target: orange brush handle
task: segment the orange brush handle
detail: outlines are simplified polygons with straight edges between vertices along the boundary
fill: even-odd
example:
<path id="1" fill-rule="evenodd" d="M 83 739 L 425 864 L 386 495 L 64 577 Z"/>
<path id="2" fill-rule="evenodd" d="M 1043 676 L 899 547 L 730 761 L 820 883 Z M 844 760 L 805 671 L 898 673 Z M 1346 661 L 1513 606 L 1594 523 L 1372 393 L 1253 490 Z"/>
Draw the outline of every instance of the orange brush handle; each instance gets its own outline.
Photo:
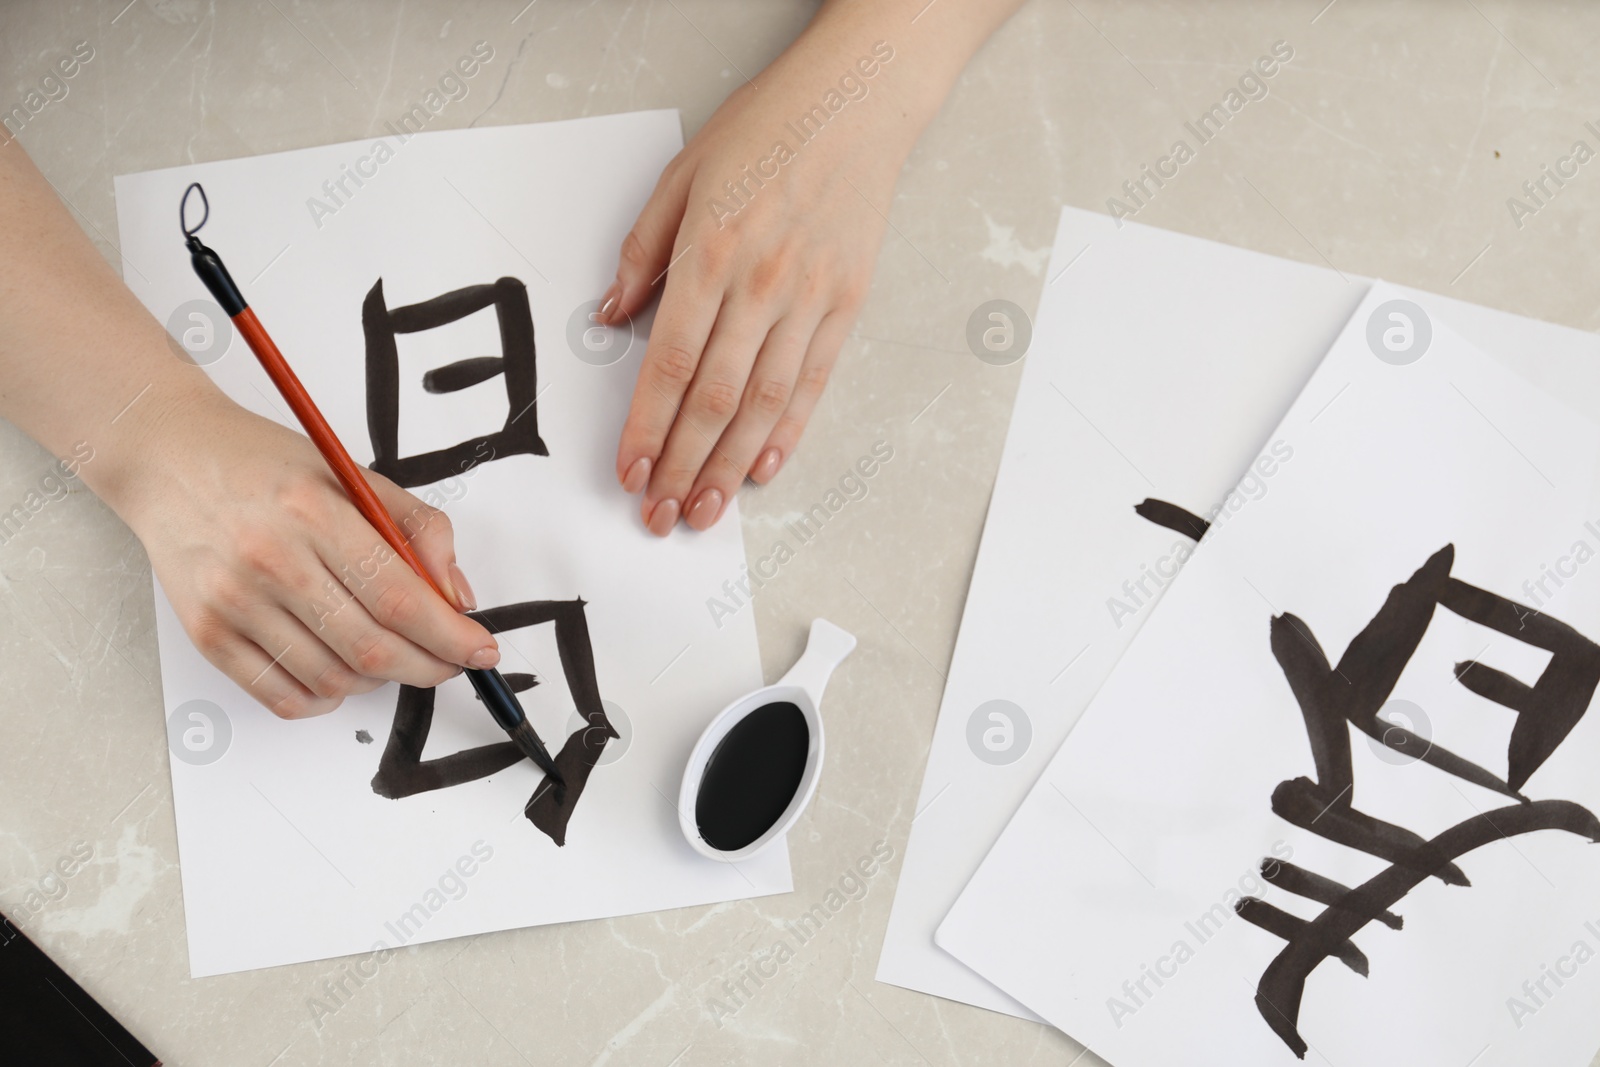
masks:
<path id="1" fill-rule="evenodd" d="M 231 318 L 234 323 L 314 444 L 326 461 L 356 507 L 396 553 L 440 596 L 459 611 L 459 606 L 444 591 L 429 573 L 403 533 L 331 428 L 249 306 Z"/>

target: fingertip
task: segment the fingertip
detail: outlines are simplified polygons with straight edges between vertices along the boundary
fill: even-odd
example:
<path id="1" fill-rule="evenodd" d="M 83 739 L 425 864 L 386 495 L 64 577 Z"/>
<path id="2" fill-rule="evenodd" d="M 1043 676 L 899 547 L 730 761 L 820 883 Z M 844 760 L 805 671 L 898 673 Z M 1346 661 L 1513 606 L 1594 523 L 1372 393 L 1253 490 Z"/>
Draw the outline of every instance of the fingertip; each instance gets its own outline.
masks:
<path id="1" fill-rule="evenodd" d="M 651 284 L 649 280 L 643 277 L 628 281 L 620 281 L 615 301 L 604 324 L 614 328 L 627 325 L 647 307 L 656 294 L 657 287 Z"/>
<path id="2" fill-rule="evenodd" d="M 749 478 L 758 485 L 765 485 L 775 476 L 781 465 L 783 458 L 782 450 L 774 446 L 766 449 L 757 460 L 749 472 Z"/>
<path id="3" fill-rule="evenodd" d="M 500 655 L 499 643 L 495 635 L 489 629 L 476 619 L 465 616 L 460 616 L 470 627 L 472 632 L 464 636 L 457 648 L 467 650 L 437 655 L 439 659 L 463 668 L 480 668 L 479 664 L 472 662 L 473 657 L 485 651 L 491 652 L 497 659 Z"/>
<path id="4" fill-rule="evenodd" d="M 342 701 L 334 698 L 320 698 L 307 693 L 291 692 L 270 705 L 269 710 L 277 717 L 287 720 L 296 720 L 317 717 L 327 714 L 338 707 Z"/>
<path id="5" fill-rule="evenodd" d="M 659 537 L 666 537 L 675 525 L 679 516 L 680 504 L 676 499 L 669 498 L 658 502 L 646 517 L 646 524 L 651 533 Z"/>
<path id="6" fill-rule="evenodd" d="M 724 495 L 720 489 L 708 486 L 697 495 L 685 513 L 685 521 L 691 528 L 702 531 L 715 524 L 723 511 Z"/>
<path id="7" fill-rule="evenodd" d="M 450 583 L 454 588 L 455 598 L 462 610 L 471 611 L 477 609 L 477 600 L 470 584 L 458 564 L 453 559 L 448 565 L 447 569 Z"/>
<path id="8" fill-rule="evenodd" d="M 630 496 L 642 491 L 648 483 L 652 467 L 652 462 L 649 457 L 640 457 L 634 460 L 620 479 L 622 487 Z"/>
<path id="9" fill-rule="evenodd" d="M 602 325 L 612 325 L 616 320 L 620 307 L 620 303 L 623 290 L 620 278 L 613 282 L 601 299 L 599 308 L 595 316 L 597 322 Z"/>

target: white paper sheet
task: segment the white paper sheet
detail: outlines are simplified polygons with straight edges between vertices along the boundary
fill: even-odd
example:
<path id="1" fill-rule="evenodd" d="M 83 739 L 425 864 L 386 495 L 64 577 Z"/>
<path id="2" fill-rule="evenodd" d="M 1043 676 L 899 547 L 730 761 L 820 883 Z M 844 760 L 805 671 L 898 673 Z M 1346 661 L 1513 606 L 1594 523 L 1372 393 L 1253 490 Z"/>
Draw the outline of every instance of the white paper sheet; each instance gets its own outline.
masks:
<path id="1" fill-rule="evenodd" d="M 938 931 L 938 943 L 1118 1067 L 1189 1062 L 1200 1048 L 1254 1064 L 1296 1064 L 1295 1037 L 1308 1058 L 1330 1063 L 1584 1064 L 1600 1041 L 1587 965 L 1600 949 L 1600 863 L 1587 839 L 1600 836 L 1599 717 L 1584 715 L 1563 739 L 1554 705 L 1524 710 L 1525 725 L 1560 742 L 1527 763 L 1526 804 L 1407 754 L 1447 750 L 1504 779 L 1514 713 L 1456 678 L 1499 670 L 1532 686 L 1543 672 L 1586 662 L 1594 673 L 1569 683 L 1578 710 L 1587 708 L 1600 667 L 1600 572 L 1586 570 L 1600 542 L 1596 473 L 1600 431 L 1590 419 L 1481 354 L 1450 329 L 1451 311 L 1427 297 L 1376 285 L 1273 437 L 1293 456 L 1208 537 L 1037 783 Z M 1430 838 L 1476 822 L 1484 837 L 1456 860 L 1470 887 L 1435 877 L 1380 900 L 1397 918 L 1356 925 L 1349 965 L 1330 956 L 1311 968 L 1297 1013 L 1292 983 L 1262 986 L 1268 1002 L 1257 1008 L 1258 981 L 1287 942 L 1233 912 L 1245 895 L 1310 922 L 1325 906 L 1258 876 L 1262 862 L 1280 876 L 1290 865 L 1353 887 L 1406 868 L 1351 846 L 1352 810 Z M 1403 652 L 1392 688 L 1347 645 L 1430 557 L 1460 583 L 1423 596 L 1425 627 L 1410 656 L 1398 625 L 1371 647 Z M 1412 748 L 1397 752 L 1340 721 L 1329 737 L 1349 738 L 1349 754 L 1315 767 L 1302 706 L 1351 704 L 1368 690 L 1386 709 L 1377 733 L 1413 726 Z M 1368 338 L 1404 325 L 1388 316 L 1397 299 L 1427 308 L 1433 334 L 1425 355 L 1403 366 L 1377 358 Z M 1316 696 L 1292 693 L 1282 663 L 1309 657 L 1315 640 L 1333 664 Z M 1474 617 L 1472 587 L 1521 603 L 1494 626 Z M 1573 625 L 1565 651 L 1538 634 L 1553 619 Z M 1560 816 L 1584 832 L 1518 826 L 1537 815 Z M 1306 790 L 1302 815 L 1291 813 L 1295 791 Z M 1336 792 L 1340 765 L 1354 778 Z"/>
<path id="2" fill-rule="evenodd" d="M 1026 1017 L 1031 1013 L 934 946 L 933 931 L 1061 741 L 1148 615 L 1160 590 L 1151 579 L 1131 599 L 1122 587 L 1158 567 L 1172 572 L 1180 537 L 1141 520 L 1131 509 L 1145 497 L 1218 503 L 1259 450 L 1367 287 L 1332 272 L 1133 224 L 1119 230 L 1104 215 L 1064 209 L 945 691 L 877 974 L 879 980 Z M 979 708 L 993 700 L 1009 701 L 1026 715 L 1032 738 L 1013 737 L 1010 763 L 987 763 L 968 740 L 975 713 L 983 730 L 995 725 Z M 1114 618 L 1106 603 L 1114 596 L 1136 609 Z"/>
<path id="3" fill-rule="evenodd" d="M 1058 232 L 939 716 L 877 974 L 880 980 L 1028 1018 L 1033 1014 L 934 945 L 933 932 L 1045 765 L 1147 618 L 1156 598 L 1143 595 L 1132 616 L 1107 606 L 1112 597 L 1134 604 L 1121 587 L 1157 565 L 1170 572 L 1179 539 L 1139 518 L 1131 508 L 1145 497 L 1185 501 L 1196 512 L 1217 505 L 1257 455 L 1370 284 L 1368 280 L 1132 223 L 1119 227 L 1101 214 L 1065 208 Z M 1600 337 L 1437 296 L 1427 297 L 1478 344 L 1548 389 L 1584 396 L 1600 411 Z M 977 759 L 967 733 L 975 710 L 990 700 L 1010 700 L 1028 715 L 1032 737 L 1015 763 L 996 765 Z"/>
<path id="4" fill-rule="evenodd" d="M 159 320 L 205 293 L 191 270 L 177 225 L 179 199 L 188 181 L 204 182 L 213 215 L 200 236 L 223 256 L 246 296 L 357 461 L 370 462 L 362 303 L 380 276 L 390 309 L 510 275 L 525 283 L 537 341 L 537 429 L 550 455 L 501 454 L 462 475 L 412 490 L 452 515 L 459 557 L 483 607 L 582 597 L 602 698 L 625 715 L 629 729 L 592 774 L 560 849 L 521 816 L 541 774 L 526 760 L 482 780 L 390 801 L 370 787 L 395 714 L 397 686 L 352 699 L 333 715 L 299 723 L 275 720 L 196 653 L 158 589 L 158 633 L 168 714 L 198 699 L 221 708 L 232 733 L 224 756 L 212 764 L 171 761 L 192 971 L 197 977 L 494 930 L 639 912 L 790 890 L 787 850 L 779 847 L 737 868 L 698 857 L 680 835 L 673 800 L 694 738 L 721 705 L 762 683 L 753 619 L 745 616 L 714 627 L 703 600 L 743 563 L 737 508 L 711 531 L 659 540 L 647 535 L 613 475 L 614 451 L 645 342 L 642 323 L 626 357 L 606 367 L 578 359 L 568 342 L 569 322 L 606 287 L 621 239 L 681 139 L 676 112 L 660 111 L 558 123 L 386 138 L 391 157 L 376 163 L 373 141 L 123 176 L 116 184 L 127 281 Z M 502 352 L 492 307 L 437 329 L 398 337 L 400 456 L 442 448 L 502 427 L 511 397 L 502 376 L 453 394 L 424 392 L 423 371 L 465 358 Z M 533 722 L 554 752 L 578 723 L 549 623 L 503 634 L 501 671 L 534 673 L 542 683 L 521 695 Z M 505 739 L 460 677 L 440 687 L 426 759 Z M 234 399 L 265 416 L 292 425 L 281 399 L 238 337 L 209 372 Z M 308 201 L 352 167 L 369 173 L 361 186 L 346 180 L 336 213 L 313 213 Z"/>

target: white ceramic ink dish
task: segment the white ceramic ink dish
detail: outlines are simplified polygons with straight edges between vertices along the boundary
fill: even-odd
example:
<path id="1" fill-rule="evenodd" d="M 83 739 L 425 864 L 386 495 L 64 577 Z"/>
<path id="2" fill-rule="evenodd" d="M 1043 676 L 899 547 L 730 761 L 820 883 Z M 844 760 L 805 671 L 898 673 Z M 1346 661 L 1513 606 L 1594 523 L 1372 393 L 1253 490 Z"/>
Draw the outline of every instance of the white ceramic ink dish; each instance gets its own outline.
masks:
<path id="1" fill-rule="evenodd" d="M 704 857 L 724 862 L 736 862 L 752 857 L 786 835 L 810 802 L 819 781 L 825 746 L 823 722 L 820 713 L 821 698 L 832 673 L 857 644 L 854 636 L 822 618 L 812 622 L 805 653 L 779 681 L 735 700 L 712 719 L 691 752 L 679 792 L 678 807 L 680 826 L 690 845 Z M 697 803 L 706 768 L 724 738 L 751 713 L 772 703 L 791 703 L 802 713 L 808 732 L 808 745 L 804 769 L 789 804 L 769 828 L 744 847 L 728 850 L 716 848 L 705 839 L 696 820 Z"/>

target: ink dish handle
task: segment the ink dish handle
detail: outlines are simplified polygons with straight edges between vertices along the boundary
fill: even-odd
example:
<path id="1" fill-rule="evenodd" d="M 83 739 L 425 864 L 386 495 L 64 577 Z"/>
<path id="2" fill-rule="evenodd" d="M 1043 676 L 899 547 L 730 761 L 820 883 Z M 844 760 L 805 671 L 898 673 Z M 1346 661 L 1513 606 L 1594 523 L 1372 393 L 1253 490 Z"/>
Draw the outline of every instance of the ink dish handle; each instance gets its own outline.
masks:
<path id="1" fill-rule="evenodd" d="M 856 645 L 856 638 L 845 630 L 819 617 L 812 622 L 805 650 L 801 657 L 777 684 L 796 686 L 805 690 L 814 706 L 820 706 L 821 699 L 831 674 Z"/>

